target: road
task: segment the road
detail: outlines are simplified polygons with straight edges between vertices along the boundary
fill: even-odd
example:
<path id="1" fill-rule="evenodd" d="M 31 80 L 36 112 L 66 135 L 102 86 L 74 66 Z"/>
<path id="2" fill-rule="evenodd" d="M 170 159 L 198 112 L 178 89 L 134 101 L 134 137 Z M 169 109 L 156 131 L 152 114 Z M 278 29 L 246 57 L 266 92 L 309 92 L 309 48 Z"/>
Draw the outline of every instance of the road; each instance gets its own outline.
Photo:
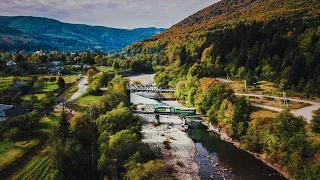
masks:
<path id="1" fill-rule="evenodd" d="M 69 100 L 68 98 L 68 101 L 72 101 L 76 99 L 82 95 L 86 90 L 88 82 L 88 78 L 87 76 L 83 76 L 78 85 L 78 91 L 74 94 L 72 96 Z"/>
<path id="2" fill-rule="evenodd" d="M 80 81 L 78 85 L 78 89 L 76 93 L 75 92 L 69 100 L 68 98 L 68 102 L 70 102 L 78 98 L 79 97 L 86 91 L 88 80 L 87 76 L 83 76 Z M 63 108 L 63 104 L 64 102 L 57 104 L 54 109 L 57 110 L 61 109 Z M 76 112 L 71 109 L 70 109 L 66 107 L 65 106 L 65 110 L 71 113 L 71 114 L 75 114 Z"/>
<path id="3" fill-rule="evenodd" d="M 295 99 L 291 98 L 287 98 L 289 101 L 305 103 L 309 104 L 311 105 L 297 110 L 293 110 L 290 112 L 296 116 L 300 116 L 304 117 L 307 123 L 310 123 L 312 119 L 314 109 L 315 110 L 320 109 L 320 103 L 306 100 Z M 273 96 L 268 96 L 256 94 L 247 94 L 235 93 L 235 95 L 240 96 L 254 97 L 263 98 L 270 98 L 283 100 L 285 98 Z M 251 105 L 257 107 L 274 111 L 279 112 L 283 111 L 285 109 L 269 106 L 253 103 L 251 103 Z"/>

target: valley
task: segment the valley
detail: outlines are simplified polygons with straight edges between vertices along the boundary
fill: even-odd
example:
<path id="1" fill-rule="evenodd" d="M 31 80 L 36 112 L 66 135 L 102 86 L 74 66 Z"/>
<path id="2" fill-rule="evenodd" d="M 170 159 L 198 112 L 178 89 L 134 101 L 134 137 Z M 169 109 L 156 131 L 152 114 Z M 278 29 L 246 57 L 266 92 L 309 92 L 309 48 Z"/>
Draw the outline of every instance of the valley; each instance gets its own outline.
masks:
<path id="1" fill-rule="evenodd" d="M 205 180 L 209 179 L 224 180 L 287 179 L 291 180 L 320 179 L 320 3 L 316 0 L 215 0 L 151 1 L 64 1 L 60 0 L 44 1 L 4 1 L 0 2 L 0 179 L 37 179 L 147 180 Z"/>

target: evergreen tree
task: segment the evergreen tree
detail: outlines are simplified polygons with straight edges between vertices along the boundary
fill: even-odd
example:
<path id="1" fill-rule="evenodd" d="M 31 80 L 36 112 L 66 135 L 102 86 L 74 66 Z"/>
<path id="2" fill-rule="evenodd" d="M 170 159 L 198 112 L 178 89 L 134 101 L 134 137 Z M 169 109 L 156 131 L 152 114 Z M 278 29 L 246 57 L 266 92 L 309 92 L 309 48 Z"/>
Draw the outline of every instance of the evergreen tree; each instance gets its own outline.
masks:
<path id="1" fill-rule="evenodd" d="M 63 109 L 61 114 L 60 116 L 59 125 L 59 129 L 62 136 L 62 138 L 64 141 L 70 137 L 71 130 L 70 128 L 70 124 L 68 116 L 65 112 L 64 106 L 63 104 Z"/>
<path id="2" fill-rule="evenodd" d="M 59 77 L 57 84 L 59 87 L 61 91 L 65 86 L 65 82 L 63 78 L 61 77 Z"/>

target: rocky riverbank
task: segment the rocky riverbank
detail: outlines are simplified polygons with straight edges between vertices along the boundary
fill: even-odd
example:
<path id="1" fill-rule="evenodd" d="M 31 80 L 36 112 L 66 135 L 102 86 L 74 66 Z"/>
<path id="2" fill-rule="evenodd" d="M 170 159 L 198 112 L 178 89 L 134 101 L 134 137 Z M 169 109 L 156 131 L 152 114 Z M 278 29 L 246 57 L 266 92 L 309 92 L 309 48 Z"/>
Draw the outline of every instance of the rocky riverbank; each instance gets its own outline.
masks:
<path id="1" fill-rule="evenodd" d="M 143 115 L 141 114 L 142 128 L 143 137 L 142 141 L 148 144 L 153 149 L 159 148 L 163 155 L 163 160 L 169 165 L 173 166 L 176 171 L 177 175 L 176 174 L 177 179 L 186 180 L 196 180 L 200 179 L 198 175 L 199 169 L 198 165 L 194 162 L 193 158 L 196 151 L 194 143 L 188 136 L 185 132 L 182 131 L 181 125 L 181 121 L 180 117 L 172 116 L 161 116 L 160 119 L 161 124 L 158 126 L 154 126 L 153 123 L 155 121 L 155 117 L 152 115 Z"/>

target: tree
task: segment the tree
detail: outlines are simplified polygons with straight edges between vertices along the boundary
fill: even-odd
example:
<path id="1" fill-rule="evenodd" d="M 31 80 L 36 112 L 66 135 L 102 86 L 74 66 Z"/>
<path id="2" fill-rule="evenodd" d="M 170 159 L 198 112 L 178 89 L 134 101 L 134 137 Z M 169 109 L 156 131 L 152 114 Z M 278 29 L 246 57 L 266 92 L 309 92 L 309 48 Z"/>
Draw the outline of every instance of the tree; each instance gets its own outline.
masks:
<path id="1" fill-rule="evenodd" d="M 141 60 L 132 60 L 130 64 L 131 69 L 136 72 L 140 72 L 140 73 L 153 71 L 152 66 L 150 63 L 146 63 Z"/>
<path id="2" fill-rule="evenodd" d="M 87 71 L 88 81 L 90 84 L 93 80 L 93 78 L 98 72 L 98 70 L 94 67 L 91 68 Z"/>
<path id="3" fill-rule="evenodd" d="M 170 79 L 169 74 L 168 76 L 167 72 L 160 72 L 156 73 L 156 74 L 154 78 L 156 83 L 158 87 L 168 87 L 168 86 Z"/>
<path id="4" fill-rule="evenodd" d="M 56 82 L 56 77 L 51 77 L 50 80 L 51 84 L 52 83 Z"/>
<path id="5" fill-rule="evenodd" d="M 124 163 L 129 157 L 135 153 L 140 143 L 138 139 L 136 134 L 131 132 L 130 130 L 122 130 L 110 137 L 109 144 L 109 148 L 111 157 L 117 159 L 117 164 L 120 165 Z"/>
<path id="6" fill-rule="evenodd" d="M 285 139 L 290 138 L 296 134 L 301 132 L 303 133 L 305 132 L 305 128 L 304 127 L 305 123 L 302 118 L 293 116 L 288 110 L 286 110 L 278 114 L 275 120 L 276 121 L 275 130 L 278 136 Z"/>
<path id="7" fill-rule="evenodd" d="M 19 53 L 14 56 L 13 57 L 13 61 L 16 61 L 14 62 L 19 63 L 25 61 L 25 60 L 22 54 Z"/>
<path id="8" fill-rule="evenodd" d="M 100 132 L 106 131 L 112 135 L 119 131 L 127 128 L 131 126 L 136 120 L 133 116 L 128 108 L 124 107 L 122 108 L 116 108 L 109 112 L 108 112 L 104 115 L 100 115 L 100 116 L 96 121 L 98 127 Z"/>
<path id="9" fill-rule="evenodd" d="M 237 77 L 240 78 L 244 78 L 245 76 L 246 71 L 245 70 L 245 66 L 244 68 L 243 66 L 239 68 L 237 72 Z"/>
<path id="10" fill-rule="evenodd" d="M 112 66 L 115 71 L 116 71 L 120 68 L 119 61 L 115 59 L 113 62 Z"/>
<path id="11" fill-rule="evenodd" d="M 59 130 L 62 135 L 62 138 L 64 141 L 69 138 L 71 132 L 69 118 L 65 112 L 65 111 L 63 106 L 63 110 L 61 116 L 60 114 L 59 126 Z"/>
<path id="12" fill-rule="evenodd" d="M 34 85 L 34 88 L 41 91 L 42 92 L 44 85 L 44 80 L 43 79 L 39 79 L 39 81 L 38 79 Z"/>
<path id="13" fill-rule="evenodd" d="M 315 111 L 314 114 L 314 115 L 311 121 L 311 127 L 313 131 L 314 132 L 320 134 L 320 109 L 319 109 Z"/>
<path id="14" fill-rule="evenodd" d="M 232 124 L 232 131 L 233 129 L 231 136 L 233 138 L 238 139 L 243 136 L 246 132 L 249 125 L 248 124 L 250 118 L 249 115 L 249 103 L 243 96 L 243 98 L 236 100 L 234 112 L 231 124 Z"/>
<path id="15" fill-rule="evenodd" d="M 171 168 L 165 164 L 167 163 L 161 160 L 151 160 L 146 163 L 142 164 L 135 164 L 134 168 L 131 168 L 125 175 L 126 179 L 136 179 L 134 180 L 143 179 L 153 180 L 162 179 L 175 179 L 172 175 L 171 177 L 171 172 L 167 170 Z"/>
<path id="16" fill-rule="evenodd" d="M 45 83 L 47 84 L 49 80 L 49 78 L 42 78 Z"/>
<path id="17" fill-rule="evenodd" d="M 90 139 L 92 134 L 94 133 L 92 127 L 91 129 L 91 125 L 90 120 L 88 116 L 83 114 L 84 113 L 77 113 L 71 120 L 72 123 L 71 124 L 73 132 L 75 138 L 79 140 L 83 145 L 88 146 L 90 145 Z"/>
<path id="18" fill-rule="evenodd" d="M 6 136 L 9 140 L 13 141 L 13 145 L 15 146 L 15 144 L 19 136 L 19 131 L 17 127 L 15 127 L 11 129 L 5 134 L 5 138 Z"/>
<path id="19" fill-rule="evenodd" d="M 65 86 L 65 82 L 63 78 L 61 77 L 59 77 L 57 84 L 58 85 L 60 90 L 62 90 Z"/>
<path id="20" fill-rule="evenodd" d="M 33 105 L 38 99 L 38 97 L 33 94 L 30 96 L 30 101 Z"/>

